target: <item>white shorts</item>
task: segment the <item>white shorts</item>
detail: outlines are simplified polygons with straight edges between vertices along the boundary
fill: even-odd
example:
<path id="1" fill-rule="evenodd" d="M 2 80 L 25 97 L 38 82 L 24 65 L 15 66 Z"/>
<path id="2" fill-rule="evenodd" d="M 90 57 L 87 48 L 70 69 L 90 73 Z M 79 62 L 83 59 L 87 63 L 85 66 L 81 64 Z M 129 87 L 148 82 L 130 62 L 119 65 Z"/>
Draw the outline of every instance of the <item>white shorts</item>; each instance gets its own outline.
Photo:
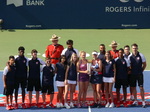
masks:
<path id="1" fill-rule="evenodd" d="M 113 83 L 114 82 L 114 78 L 112 77 L 108 78 L 110 77 L 103 77 L 103 82 L 106 83 Z"/>
<path id="2" fill-rule="evenodd" d="M 56 81 L 56 86 L 59 87 L 64 87 L 65 86 L 65 82 L 63 81 Z"/>
<path id="3" fill-rule="evenodd" d="M 68 84 L 76 84 L 77 82 L 78 81 L 74 81 L 68 80 Z"/>

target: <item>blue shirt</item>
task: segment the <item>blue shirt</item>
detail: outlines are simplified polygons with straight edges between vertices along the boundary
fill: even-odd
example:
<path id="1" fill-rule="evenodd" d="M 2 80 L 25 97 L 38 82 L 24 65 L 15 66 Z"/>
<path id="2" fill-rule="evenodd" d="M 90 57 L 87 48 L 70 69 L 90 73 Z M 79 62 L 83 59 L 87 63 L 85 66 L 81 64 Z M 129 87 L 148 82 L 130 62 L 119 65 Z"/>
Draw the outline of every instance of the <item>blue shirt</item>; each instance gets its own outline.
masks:
<path id="1" fill-rule="evenodd" d="M 56 81 L 64 81 L 65 80 L 65 76 L 66 66 L 62 65 L 61 63 L 57 63 L 56 66 L 57 70 Z"/>
<path id="2" fill-rule="evenodd" d="M 104 74 L 103 72 L 104 77 L 114 77 L 114 67 L 113 66 L 115 63 L 114 59 L 112 60 L 111 60 L 108 62 L 107 63 L 105 59 L 103 62 L 104 68 L 104 72 L 103 70 Z"/>
<path id="3" fill-rule="evenodd" d="M 146 62 L 146 60 L 144 56 L 144 55 L 138 52 L 136 56 L 132 54 L 129 56 L 129 61 L 131 65 L 131 74 L 134 75 L 142 74 L 143 72 L 142 66 L 143 62 Z"/>
<path id="4" fill-rule="evenodd" d="M 27 77 L 27 73 L 28 59 L 27 58 L 23 56 L 20 56 L 15 59 L 16 71 L 16 79 L 19 79 L 17 80 L 21 79 L 25 79 L 26 81 Z"/>
<path id="5" fill-rule="evenodd" d="M 29 62 L 29 74 L 28 79 L 36 79 L 34 80 L 39 79 L 40 79 L 40 66 L 41 64 L 39 60 L 37 59 L 33 60 L 35 59 L 31 59 Z"/>
<path id="6" fill-rule="evenodd" d="M 127 59 L 123 57 L 124 58 L 119 58 L 119 57 L 115 59 L 116 63 L 115 61 L 116 69 L 116 78 L 119 79 L 127 79 L 128 73 L 128 67 L 130 66 L 129 63 Z"/>
<path id="7" fill-rule="evenodd" d="M 3 75 L 7 76 L 6 77 L 6 86 L 9 86 L 10 84 L 10 86 L 15 84 L 15 78 L 16 68 L 14 65 L 10 66 L 9 65 L 10 69 L 9 71 L 8 68 L 8 66 L 6 66 L 4 70 Z"/>
<path id="8" fill-rule="evenodd" d="M 48 66 L 45 66 L 43 69 L 42 83 L 42 86 L 53 85 L 54 71 L 54 67 L 53 69 L 52 65 Z"/>
<path id="9" fill-rule="evenodd" d="M 76 65 L 72 63 L 70 63 L 68 64 L 69 68 L 68 75 L 67 79 L 73 81 L 77 81 L 77 72 Z"/>

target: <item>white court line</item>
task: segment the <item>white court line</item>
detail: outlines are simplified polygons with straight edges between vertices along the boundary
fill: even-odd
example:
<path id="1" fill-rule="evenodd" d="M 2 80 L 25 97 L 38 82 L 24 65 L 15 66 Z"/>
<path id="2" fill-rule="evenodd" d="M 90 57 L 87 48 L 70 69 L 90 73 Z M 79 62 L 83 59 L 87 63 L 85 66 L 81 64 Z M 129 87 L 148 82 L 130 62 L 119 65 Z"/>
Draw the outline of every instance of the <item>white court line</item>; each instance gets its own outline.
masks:
<path id="1" fill-rule="evenodd" d="M 88 111 L 91 112 L 91 109 L 89 105 L 88 107 Z"/>

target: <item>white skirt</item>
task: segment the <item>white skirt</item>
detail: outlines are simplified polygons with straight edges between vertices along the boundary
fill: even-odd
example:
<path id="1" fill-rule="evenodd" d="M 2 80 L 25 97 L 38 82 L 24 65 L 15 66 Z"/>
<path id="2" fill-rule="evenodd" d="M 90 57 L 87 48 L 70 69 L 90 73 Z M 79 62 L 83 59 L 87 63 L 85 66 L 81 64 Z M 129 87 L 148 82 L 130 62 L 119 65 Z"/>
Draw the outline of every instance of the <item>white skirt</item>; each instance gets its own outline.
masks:
<path id="1" fill-rule="evenodd" d="M 78 81 L 74 81 L 68 80 L 68 84 L 76 84 L 77 82 Z"/>
<path id="2" fill-rule="evenodd" d="M 112 77 L 108 78 L 110 77 L 103 77 L 103 82 L 106 83 L 113 83 L 114 82 L 114 78 Z"/>
<path id="3" fill-rule="evenodd" d="M 56 86 L 59 87 L 64 87 L 65 86 L 65 82 L 63 81 L 56 81 Z"/>

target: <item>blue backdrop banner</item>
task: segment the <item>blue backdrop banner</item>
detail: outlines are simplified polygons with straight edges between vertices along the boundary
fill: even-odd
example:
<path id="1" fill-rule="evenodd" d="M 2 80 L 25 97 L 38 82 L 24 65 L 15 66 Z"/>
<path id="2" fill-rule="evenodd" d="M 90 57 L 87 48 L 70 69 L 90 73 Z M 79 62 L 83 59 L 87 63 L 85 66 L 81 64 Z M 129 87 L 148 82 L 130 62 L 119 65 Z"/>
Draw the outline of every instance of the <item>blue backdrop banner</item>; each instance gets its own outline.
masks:
<path id="1" fill-rule="evenodd" d="M 0 0 L 0 19 L 4 19 L 3 27 L 6 29 L 106 29 L 133 28 L 150 28 L 150 0 Z"/>

